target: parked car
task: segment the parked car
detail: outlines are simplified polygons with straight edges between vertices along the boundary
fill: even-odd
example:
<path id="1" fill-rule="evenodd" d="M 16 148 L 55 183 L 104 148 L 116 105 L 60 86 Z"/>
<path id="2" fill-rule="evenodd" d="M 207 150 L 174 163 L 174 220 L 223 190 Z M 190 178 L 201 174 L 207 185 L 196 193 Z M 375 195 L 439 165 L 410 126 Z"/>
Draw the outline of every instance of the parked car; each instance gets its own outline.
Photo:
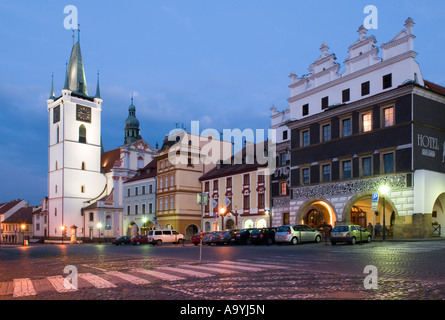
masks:
<path id="1" fill-rule="evenodd" d="M 307 242 L 320 242 L 322 237 L 320 232 L 308 225 L 284 225 L 279 227 L 275 235 L 275 240 L 277 244 L 286 243 L 290 243 L 295 245 L 300 243 Z"/>
<path id="2" fill-rule="evenodd" d="M 221 231 L 213 231 L 208 233 L 203 236 L 203 241 L 202 239 L 203 244 L 207 245 L 211 245 L 213 242 L 214 237 L 218 235 L 217 234 Z"/>
<path id="3" fill-rule="evenodd" d="M 277 230 L 277 228 L 254 228 L 250 234 L 250 240 L 252 244 L 265 244 L 270 245 L 274 243 L 275 241 L 275 234 Z"/>
<path id="4" fill-rule="evenodd" d="M 148 242 L 152 244 L 153 245 L 160 245 L 164 243 L 176 243 L 180 244 L 184 243 L 185 239 L 184 235 L 179 233 L 175 230 L 150 230 L 148 234 Z"/>
<path id="5" fill-rule="evenodd" d="M 148 239 L 147 235 L 138 235 L 133 237 L 132 237 L 130 242 L 131 242 L 132 246 L 133 245 L 148 244 Z"/>
<path id="6" fill-rule="evenodd" d="M 197 233 L 191 236 L 191 242 L 195 245 L 199 245 L 201 241 L 201 239 L 204 235 L 210 233 L 208 232 L 200 232 L 202 233 Z"/>
<path id="7" fill-rule="evenodd" d="M 230 239 L 232 234 L 236 232 L 238 230 L 227 230 L 225 231 L 219 232 L 214 235 L 212 242 L 218 245 L 225 244 L 229 244 Z"/>
<path id="8" fill-rule="evenodd" d="M 338 242 L 349 242 L 350 244 L 354 244 L 357 242 L 368 242 L 368 243 L 372 242 L 372 236 L 370 232 L 363 228 L 358 225 L 344 225 L 340 226 L 337 226 L 332 230 L 330 240 L 332 245 L 334 245 Z"/>
<path id="9" fill-rule="evenodd" d="M 131 244 L 131 237 L 129 236 L 122 236 L 117 238 L 112 241 L 113 244 L 118 245 Z"/>
<path id="10" fill-rule="evenodd" d="M 229 242 L 230 240 L 230 244 L 251 244 L 250 239 L 250 233 L 252 232 L 253 228 L 245 228 L 247 229 L 243 229 L 235 231 L 231 236 Z"/>

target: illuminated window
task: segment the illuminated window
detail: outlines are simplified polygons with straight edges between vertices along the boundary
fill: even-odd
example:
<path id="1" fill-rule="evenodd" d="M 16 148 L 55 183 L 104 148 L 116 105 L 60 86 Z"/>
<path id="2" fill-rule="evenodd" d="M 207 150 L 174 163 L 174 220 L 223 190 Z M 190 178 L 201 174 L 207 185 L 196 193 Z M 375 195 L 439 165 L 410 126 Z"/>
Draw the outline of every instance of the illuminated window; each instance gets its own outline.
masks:
<path id="1" fill-rule="evenodd" d="M 383 117 L 384 115 L 383 121 L 383 125 L 384 127 L 393 126 L 394 124 L 394 107 L 388 107 L 383 110 L 384 112 Z"/>
<path id="2" fill-rule="evenodd" d="M 361 118 L 362 124 L 361 123 L 362 132 L 368 132 L 372 130 L 372 114 L 371 112 L 367 112 L 369 113 L 362 114 Z"/>
<path id="3" fill-rule="evenodd" d="M 286 195 L 287 193 L 287 186 L 286 182 L 280 182 L 280 195 Z"/>

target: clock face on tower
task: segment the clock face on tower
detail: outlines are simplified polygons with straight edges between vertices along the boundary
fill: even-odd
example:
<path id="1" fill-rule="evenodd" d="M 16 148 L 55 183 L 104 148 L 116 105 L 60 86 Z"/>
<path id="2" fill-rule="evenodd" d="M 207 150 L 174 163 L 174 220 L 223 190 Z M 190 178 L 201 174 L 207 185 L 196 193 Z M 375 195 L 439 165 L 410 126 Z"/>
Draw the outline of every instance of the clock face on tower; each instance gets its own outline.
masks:
<path id="1" fill-rule="evenodd" d="M 84 106 L 80 105 L 76 105 L 76 120 L 86 122 L 91 123 L 91 108 L 89 107 Z"/>

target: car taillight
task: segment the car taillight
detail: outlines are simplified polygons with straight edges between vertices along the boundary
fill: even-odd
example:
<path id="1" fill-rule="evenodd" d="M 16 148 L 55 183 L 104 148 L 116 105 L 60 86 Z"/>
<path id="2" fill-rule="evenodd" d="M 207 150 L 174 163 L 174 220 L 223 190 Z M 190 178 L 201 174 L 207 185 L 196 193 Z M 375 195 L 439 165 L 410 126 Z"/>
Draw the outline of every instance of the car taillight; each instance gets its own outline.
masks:
<path id="1" fill-rule="evenodd" d="M 288 235 L 292 234 L 291 233 L 290 229 L 288 232 Z"/>
<path id="2" fill-rule="evenodd" d="M 263 234 L 262 235 L 261 233 L 260 238 L 263 238 Z"/>
<path id="3" fill-rule="evenodd" d="M 347 233 L 346 234 L 347 237 L 351 235 L 350 234 L 349 232 Z"/>

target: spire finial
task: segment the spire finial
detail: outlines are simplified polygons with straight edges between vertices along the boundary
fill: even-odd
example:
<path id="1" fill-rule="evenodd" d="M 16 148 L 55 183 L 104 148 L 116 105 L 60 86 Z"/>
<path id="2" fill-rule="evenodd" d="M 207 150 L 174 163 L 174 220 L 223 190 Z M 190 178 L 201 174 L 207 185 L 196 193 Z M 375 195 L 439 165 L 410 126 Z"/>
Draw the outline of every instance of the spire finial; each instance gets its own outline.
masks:
<path id="1" fill-rule="evenodd" d="M 49 99 L 53 99 L 53 101 L 55 97 L 54 94 L 54 73 L 52 73 L 51 88 L 50 92 L 50 96 Z"/>
<path id="2" fill-rule="evenodd" d="M 66 71 L 65 80 L 64 89 L 67 89 L 68 91 L 69 87 L 68 72 L 68 62 L 66 62 Z"/>
<path id="3" fill-rule="evenodd" d="M 80 42 L 80 24 L 78 24 L 78 42 Z"/>
<path id="4" fill-rule="evenodd" d="M 75 34 L 74 36 L 75 32 L 73 28 L 72 31 L 72 37 L 73 47 L 75 43 Z"/>
<path id="5" fill-rule="evenodd" d="M 131 94 L 131 105 L 133 105 L 133 91 Z"/>
<path id="6" fill-rule="evenodd" d="M 99 74 L 100 76 L 99 71 L 98 69 L 97 74 L 97 84 L 96 93 L 95 97 L 100 98 L 100 94 L 99 79 Z"/>

